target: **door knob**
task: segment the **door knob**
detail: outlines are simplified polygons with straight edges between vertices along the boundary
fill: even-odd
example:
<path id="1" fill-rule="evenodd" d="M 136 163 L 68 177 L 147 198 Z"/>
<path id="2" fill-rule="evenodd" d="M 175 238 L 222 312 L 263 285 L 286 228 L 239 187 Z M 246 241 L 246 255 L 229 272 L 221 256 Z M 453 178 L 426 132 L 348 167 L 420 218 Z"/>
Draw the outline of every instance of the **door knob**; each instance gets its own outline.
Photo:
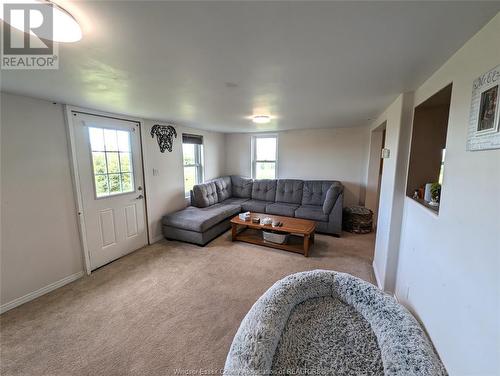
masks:
<path id="1" fill-rule="evenodd" d="M 142 194 L 138 196 L 137 195 L 136 200 L 138 200 L 145 198 L 144 197 Z"/>

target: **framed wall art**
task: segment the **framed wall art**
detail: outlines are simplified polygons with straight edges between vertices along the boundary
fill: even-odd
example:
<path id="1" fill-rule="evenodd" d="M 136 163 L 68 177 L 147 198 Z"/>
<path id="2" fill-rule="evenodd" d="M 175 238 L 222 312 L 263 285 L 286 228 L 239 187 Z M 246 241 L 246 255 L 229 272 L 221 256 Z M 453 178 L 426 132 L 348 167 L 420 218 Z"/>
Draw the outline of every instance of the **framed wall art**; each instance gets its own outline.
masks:
<path id="1" fill-rule="evenodd" d="M 474 80 L 473 85 L 472 97 L 467 142 L 467 151 L 473 151 L 495 149 L 500 148 L 500 131 L 499 127 L 500 119 L 500 64 Z"/>

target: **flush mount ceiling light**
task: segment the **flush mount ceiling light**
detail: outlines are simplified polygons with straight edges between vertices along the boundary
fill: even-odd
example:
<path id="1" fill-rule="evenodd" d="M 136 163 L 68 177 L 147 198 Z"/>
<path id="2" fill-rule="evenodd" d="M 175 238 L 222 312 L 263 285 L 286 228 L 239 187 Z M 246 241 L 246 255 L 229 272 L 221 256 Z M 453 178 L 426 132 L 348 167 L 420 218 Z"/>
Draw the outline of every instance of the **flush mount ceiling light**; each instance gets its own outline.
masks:
<path id="1" fill-rule="evenodd" d="M 58 42 L 75 42 L 81 40 L 82 36 L 82 31 L 80 26 L 73 16 L 63 8 L 56 4 L 50 1 L 40 0 L 1 0 L 0 18 L 6 22 L 11 26 L 23 32 L 29 30 L 29 34 L 39 38 L 51 40 Z M 36 5 L 29 12 L 29 18 L 30 25 L 25 25 L 25 13 L 23 9 L 15 9 L 15 4 L 24 5 L 32 4 Z M 52 33 L 42 26 L 46 12 L 52 12 Z M 12 9 L 7 17 L 3 12 L 6 4 L 12 4 L 14 9 Z"/>
<path id="2" fill-rule="evenodd" d="M 270 122 L 271 121 L 271 117 L 267 115 L 256 115 L 258 116 L 253 116 L 252 119 L 253 122 L 259 124 L 265 124 Z"/>

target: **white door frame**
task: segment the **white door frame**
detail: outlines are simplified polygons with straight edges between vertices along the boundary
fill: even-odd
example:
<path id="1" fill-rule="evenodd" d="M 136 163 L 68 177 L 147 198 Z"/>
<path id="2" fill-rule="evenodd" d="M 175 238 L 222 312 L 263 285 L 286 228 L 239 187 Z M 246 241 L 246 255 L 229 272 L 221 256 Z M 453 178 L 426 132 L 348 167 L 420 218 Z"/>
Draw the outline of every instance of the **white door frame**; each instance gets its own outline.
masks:
<path id="1" fill-rule="evenodd" d="M 142 163 L 143 192 L 145 203 L 145 214 L 147 242 L 150 245 L 149 228 L 149 221 L 147 207 L 147 190 L 145 177 L 144 158 L 143 152 L 142 133 L 143 121 L 138 118 L 113 114 L 70 105 L 64 105 L 64 112 L 67 131 L 71 172 L 75 199 L 77 206 L 77 218 L 79 226 L 80 239 L 85 267 L 87 275 L 91 275 L 91 268 L 90 255 L 87 242 L 86 234 L 85 219 L 83 215 L 83 198 L 79 183 L 79 176 L 76 153 L 76 144 L 73 125 L 73 120 L 72 113 L 75 112 L 90 115 L 125 121 L 134 122 L 139 125 L 139 140 Z"/>

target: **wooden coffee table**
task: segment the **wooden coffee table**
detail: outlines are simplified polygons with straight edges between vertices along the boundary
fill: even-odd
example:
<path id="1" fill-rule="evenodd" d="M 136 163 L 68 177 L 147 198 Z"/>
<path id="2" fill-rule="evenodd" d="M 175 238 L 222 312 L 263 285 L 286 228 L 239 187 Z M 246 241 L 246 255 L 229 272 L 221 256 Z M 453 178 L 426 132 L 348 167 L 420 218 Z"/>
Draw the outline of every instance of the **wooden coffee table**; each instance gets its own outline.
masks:
<path id="1" fill-rule="evenodd" d="M 284 250 L 303 254 L 306 258 L 309 254 L 310 244 L 314 242 L 314 238 L 316 223 L 310 220 L 273 215 L 258 213 L 250 213 L 250 220 L 247 221 L 240 219 L 238 215 L 231 219 L 232 231 L 232 241 L 240 241 Z M 267 241 L 263 239 L 262 230 L 268 230 L 277 231 L 281 233 L 290 234 L 288 242 L 284 244 L 279 244 Z M 251 218 L 259 217 L 262 223 L 262 219 L 268 217 L 274 221 L 278 221 L 284 224 L 280 227 L 274 227 L 270 224 L 266 225 L 252 223 Z"/>

